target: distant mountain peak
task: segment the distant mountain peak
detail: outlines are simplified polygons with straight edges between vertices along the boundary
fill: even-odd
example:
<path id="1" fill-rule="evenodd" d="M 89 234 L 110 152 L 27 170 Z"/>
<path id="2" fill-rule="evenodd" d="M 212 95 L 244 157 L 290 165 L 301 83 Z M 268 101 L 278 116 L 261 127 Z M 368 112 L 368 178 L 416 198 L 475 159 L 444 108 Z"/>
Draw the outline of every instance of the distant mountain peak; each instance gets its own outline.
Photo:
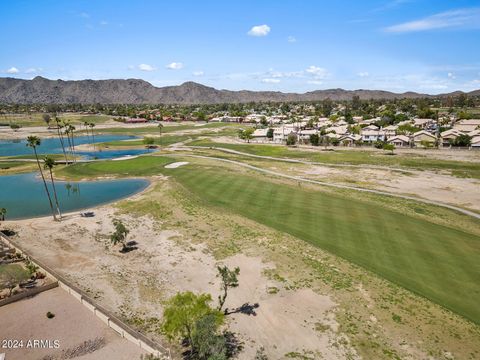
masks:
<path id="1" fill-rule="evenodd" d="M 362 99 L 394 99 L 428 97 L 432 95 L 409 92 L 400 94 L 379 90 L 368 90 L 364 89 L 352 90 L 345 90 L 341 88 L 311 91 L 303 94 L 291 93 L 284 93 L 277 91 L 251 91 L 245 90 L 239 91 L 221 90 L 191 81 L 185 82 L 178 86 L 156 87 L 144 80 L 138 79 L 83 80 L 75 81 L 51 80 L 37 75 L 33 80 L 25 80 L 13 78 L 0 78 L 0 103 L 80 103 L 89 104 L 96 103 L 113 104 L 117 103 L 144 104 L 176 104 L 229 103 L 262 102 L 271 101 L 275 102 L 296 101 L 317 101 L 329 98 L 335 101 L 352 99 L 353 96 L 358 96 Z M 449 96 L 461 93 L 456 92 L 437 96 Z M 476 90 L 469 94 L 478 95 L 480 90 Z"/>

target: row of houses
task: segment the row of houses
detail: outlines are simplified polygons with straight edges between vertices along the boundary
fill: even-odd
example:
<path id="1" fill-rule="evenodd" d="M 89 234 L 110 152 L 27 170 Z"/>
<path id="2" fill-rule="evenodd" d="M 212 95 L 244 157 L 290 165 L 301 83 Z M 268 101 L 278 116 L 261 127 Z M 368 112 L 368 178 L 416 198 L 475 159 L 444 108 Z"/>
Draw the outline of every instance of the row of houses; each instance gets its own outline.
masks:
<path id="1" fill-rule="evenodd" d="M 425 121 L 419 121 L 415 124 L 420 124 L 425 128 L 407 135 L 403 133 L 398 132 L 399 125 L 392 125 L 382 128 L 372 124 L 365 126 L 357 133 L 352 133 L 351 128 L 345 123 L 338 122 L 331 126 L 324 126 L 320 129 L 316 128 L 306 128 L 305 122 L 296 122 L 273 127 L 273 138 L 267 138 L 269 128 L 260 129 L 256 129 L 253 135 L 253 139 L 260 142 L 271 141 L 275 143 L 285 143 L 289 135 L 292 134 L 296 136 L 298 142 L 303 143 L 308 143 L 311 135 L 316 134 L 320 135 L 321 133 L 332 141 L 348 146 L 359 144 L 372 144 L 378 142 L 385 142 L 393 144 L 397 147 L 430 146 L 439 145 L 446 146 L 450 146 L 455 139 L 461 135 L 468 135 L 471 139 L 471 147 L 480 147 L 480 120 L 461 120 L 450 129 L 439 133 L 438 128 L 434 132 L 425 130 L 434 123 Z M 414 125 L 409 122 L 404 122 L 408 124 Z"/>

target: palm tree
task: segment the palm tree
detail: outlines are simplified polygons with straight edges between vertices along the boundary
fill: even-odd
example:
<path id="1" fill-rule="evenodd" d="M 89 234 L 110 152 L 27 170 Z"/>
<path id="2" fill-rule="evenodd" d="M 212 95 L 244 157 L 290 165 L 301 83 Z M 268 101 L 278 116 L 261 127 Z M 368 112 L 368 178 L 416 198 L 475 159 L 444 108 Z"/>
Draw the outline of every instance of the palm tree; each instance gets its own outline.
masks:
<path id="1" fill-rule="evenodd" d="M 65 135 L 66 133 L 70 148 L 70 151 L 73 157 L 73 162 L 76 162 L 75 157 L 75 151 L 74 138 L 74 134 L 75 126 L 71 125 L 70 123 L 66 123 L 65 128 L 66 126 L 65 133 Z"/>
<path id="2" fill-rule="evenodd" d="M 88 121 L 84 121 L 84 123 L 83 123 L 86 130 L 87 137 L 89 136 L 88 127 L 89 127 L 89 123 Z"/>
<path id="3" fill-rule="evenodd" d="M 92 142 L 94 151 L 95 151 L 95 136 L 93 130 L 94 126 L 95 128 L 95 123 L 91 122 L 90 124 L 89 122 L 89 125 L 91 129 Z"/>
<path id="4" fill-rule="evenodd" d="M 66 164 L 68 164 L 68 160 L 67 155 L 65 150 L 65 146 L 63 136 L 63 134 L 61 130 L 64 126 L 59 118 L 55 116 L 55 121 L 57 125 L 57 132 L 62 148 Z"/>
<path id="5" fill-rule="evenodd" d="M 158 125 L 159 131 L 159 136 L 160 138 L 159 137 L 160 147 L 161 145 L 161 138 L 163 126 L 160 122 Z"/>
<path id="6" fill-rule="evenodd" d="M 48 169 L 49 170 L 52 187 L 53 188 L 55 201 L 58 214 L 59 214 L 60 218 L 62 217 L 56 191 L 52 170 L 55 165 L 56 167 L 56 163 L 55 161 L 52 157 L 46 156 L 44 159 L 44 169 Z"/>
<path id="7" fill-rule="evenodd" d="M 27 146 L 32 148 L 34 152 L 37 164 L 44 184 L 45 189 L 49 202 L 53 217 L 56 222 L 57 220 L 56 215 L 53 206 L 50 193 L 41 167 L 37 152 L 37 146 L 40 146 L 41 142 L 40 138 L 36 136 L 28 136 L 27 139 Z"/>
<path id="8" fill-rule="evenodd" d="M 6 208 L 0 208 L 0 221 L 5 221 L 5 216 L 7 212 Z"/>

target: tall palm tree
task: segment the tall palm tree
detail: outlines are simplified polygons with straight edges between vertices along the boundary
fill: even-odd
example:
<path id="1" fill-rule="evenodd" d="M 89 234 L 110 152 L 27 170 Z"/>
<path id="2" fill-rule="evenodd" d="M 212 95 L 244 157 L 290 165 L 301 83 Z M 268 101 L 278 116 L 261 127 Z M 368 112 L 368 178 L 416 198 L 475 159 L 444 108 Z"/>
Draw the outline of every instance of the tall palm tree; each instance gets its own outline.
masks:
<path id="1" fill-rule="evenodd" d="M 55 121 L 57 125 L 57 132 L 62 148 L 66 164 L 68 164 L 68 160 L 66 152 L 65 147 L 62 129 L 64 126 L 61 120 L 56 116 L 55 117 Z"/>
<path id="2" fill-rule="evenodd" d="M 95 151 L 95 137 L 93 129 L 95 127 L 95 123 L 91 122 L 90 124 L 89 122 L 89 125 L 91 129 L 92 142 L 94 151 Z"/>
<path id="3" fill-rule="evenodd" d="M 83 124 L 86 130 L 87 137 L 89 137 L 89 130 L 88 132 L 89 123 L 88 121 L 84 121 L 84 122 Z"/>
<path id="4" fill-rule="evenodd" d="M 161 147 L 161 138 L 163 126 L 164 125 L 160 123 L 158 124 L 159 132 L 159 141 Z"/>
<path id="5" fill-rule="evenodd" d="M 27 146 L 32 148 L 34 152 L 37 164 L 44 184 L 45 189 L 49 202 L 52 214 L 55 221 L 57 221 L 57 220 L 50 194 L 40 163 L 37 152 L 37 146 L 40 146 L 41 142 L 40 138 L 36 136 L 28 136 L 27 139 Z"/>
<path id="6" fill-rule="evenodd" d="M 71 153 L 73 158 L 73 162 L 76 162 L 75 156 L 75 152 L 74 135 L 75 126 L 71 125 L 70 123 L 66 123 L 65 128 L 65 134 L 67 135 L 68 143 L 69 141 L 70 151 Z"/>
<path id="7" fill-rule="evenodd" d="M 61 219 L 62 216 L 57 196 L 55 184 L 52 170 L 55 165 L 56 167 L 56 163 L 55 161 L 52 157 L 46 156 L 44 159 L 44 169 L 48 169 L 49 170 L 52 187 L 54 192 L 54 196 L 56 205 L 57 211 Z"/>

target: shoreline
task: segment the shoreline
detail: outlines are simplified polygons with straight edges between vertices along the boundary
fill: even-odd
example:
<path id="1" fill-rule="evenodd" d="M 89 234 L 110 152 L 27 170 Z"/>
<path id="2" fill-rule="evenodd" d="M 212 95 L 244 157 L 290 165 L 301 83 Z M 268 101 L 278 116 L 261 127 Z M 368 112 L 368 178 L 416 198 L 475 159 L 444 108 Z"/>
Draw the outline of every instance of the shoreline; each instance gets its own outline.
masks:
<path id="1" fill-rule="evenodd" d="M 132 198 L 136 196 L 142 195 L 153 188 L 156 182 L 153 178 L 131 177 L 133 178 L 121 179 L 109 179 L 89 180 L 87 181 L 93 182 L 98 181 L 135 180 L 141 180 L 146 181 L 146 185 L 138 191 L 132 194 L 126 196 L 120 197 L 114 200 L 99 203 L 91 207 L 80 208 L 76 210 L 67 212 L 62 214 L 62 218 L 69 218 L 75 215 L 80 215 L 79 213 L 86 210 L 95 210 L 104 207 L 109 206 L 121 201 Z M 47 219 L 51 218 L 51 214 L 47 215 L 42 215 L 27 217 L 11 218 L 7 218 L 3 223 L 4 225 L 8 225 L 8 223 L 17 223 L 23 221 L 43 219 Z M 76 182 L 82 182 L 80 181 L 73 181 Z M 64 179 L 59 181 L 65 181 Z"/>

